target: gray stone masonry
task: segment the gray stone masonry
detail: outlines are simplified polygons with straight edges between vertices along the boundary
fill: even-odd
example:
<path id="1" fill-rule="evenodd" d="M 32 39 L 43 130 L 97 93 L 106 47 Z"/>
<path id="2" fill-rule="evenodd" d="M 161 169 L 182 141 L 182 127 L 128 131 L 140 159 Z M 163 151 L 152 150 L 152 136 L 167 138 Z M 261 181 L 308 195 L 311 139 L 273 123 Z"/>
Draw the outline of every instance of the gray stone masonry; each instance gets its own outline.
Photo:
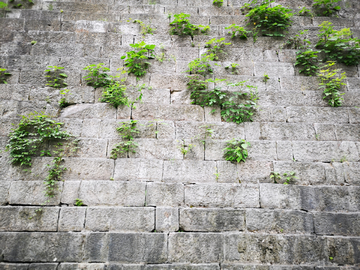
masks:
<path id="1" fill-rule="evenodd" d="M 34 4 L 19 0 L 3 0 L 10 8 L 0 11 L 0 67 L 11 73 L 5 85 L 0 78 L 0 270 L 359 270 L 360 264 L 360 65 L 350 66 L 336 64 L 347 76 L 340 91 L 344 99 L 341 107 L 329 106 L 319 85 L 319 78 L 304 76 L 295 65 L 298 49 L 283 46 L 287 40 L 305 29 L 313 46 L 318 42 L 320 25 L 328 20 L 337 31 L 349 27 L 354 38 L 360 38 L 360 0 L 343 0 L 337 3 L 342 8 L 331 17 L 295 15 L 302 7 L 312 9 L 313 0 L 275 0 L 274 6 L 280 4 L 293 10 L 292 24 L 284 38 L 258 35 L 255 43 L 250 33 L 248 39 L 231 38 L 227 27 L 233 24 L 252 30 L 241 7 L 251 0 L 225 0 L 220 8 L 209 0 L 33 0 Z M 32 158 L 31 169 L 11 164 L 11 154 L 5 150 L 11 132 L 21 120 L 21 116 L 35 111 L 48 114 L 79 140 L 77 152 L 66 151 L 61 164 L 66 170 L 54 187 L 54 197 L 46 197 L 44 181 L 48 177 L 58 141 L 48 140 L 41 146 L 53 156 L 43 156 L 39 150 Z M 238 124 L 225 121 L 220 106 L 200 106 L 192 103 L 188 82 L 195 76 L 187 72 L 189 63 L 207 53 L 206 42 L 221 38 L 228 44 L 220 61 L 209 61 L 213 74 L 203 74 L 204 79 L 225 79 L 207 84 L 209 89 L 217 88 L 223 91 L 249 91 L 248 86 L 256 87 L 258 107 L 250 121 Z M 123 79 L 130 105 L 116 107 L 101 101 L 104 89 L 87 85 L 85 66 L 102 63 L 117 80 Z M 148 59 L 149 67 L 140 79 L 126 72 L 126 59 L 120 59 L 133 49 L 132 44 L 142 42 L 155 45 L 155 58 Z M 210 26 L 208 33 L 191 36 L 170 35 L 170 23 L 178 13 L 189 14 L 191 24 Z M 125 141 L 116 129 L 132 120 L 137 121 L 138 134 L 134 135 L 135 152 L 126 152 L 112 160 L 112 151 L 117 144 Z M 246 161 L 240 163 L 225 161 L 223 150 L 230 139 L 244 139 L 251 144 Z M 44 72 L 48 66 L 63 67 L 69 92 L 63 96 L 60 89 L 48 87 Z M 135 19 L 151 27 L 154 34 L 143 34 L 141 25 Z M 60 109 L 59 102 L 63 97 L 71 105 Z M 230 86 L 226 83 L 244 82 L 244 86 Z M 288 184 L 284 174 L 295 173 Z M 280 173 L 281 179 L 271 179 L 272 173 Z M 237 64 L 236 71 L 226 67 Z M 22 4 L 21 8 L 11 8 L 15 4 Z"/>

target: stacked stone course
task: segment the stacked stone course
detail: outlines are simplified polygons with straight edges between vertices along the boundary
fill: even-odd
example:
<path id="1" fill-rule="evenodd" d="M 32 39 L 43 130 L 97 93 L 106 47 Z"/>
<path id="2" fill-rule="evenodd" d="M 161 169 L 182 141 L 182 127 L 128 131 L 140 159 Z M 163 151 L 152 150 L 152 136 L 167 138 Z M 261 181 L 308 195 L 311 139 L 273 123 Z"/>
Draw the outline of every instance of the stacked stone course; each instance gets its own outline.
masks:
<path id="1" fill-rule="evenodd" d="M 294 65 L 296 50 L 279 49 L 284 40 L 261 37 L 256 42 L 231 40 L 225 28 L 231 24 L 245 25 L 245 17 L 239 9 L 247 0 L 225 0 L 222 8 L 213 7 L 212 0 L 64 0 L 51 1 L 34 0 L 35 4 L 29 9 L 13 9 L 0 19 L 0 68 L 7 68 L 12 75 L 6 84 L 0 84 L 0 149 L 4 149 L 13 124 L 19 123 L 21 115 L 36 111 L 44 111 L 57 117 L 67 131 L 80 138 L 80 148 L 75 156 L 65 158 L 66 170 L 54 198 L 48 201 L 41 212 L 35 212 L 45 202 L 43 181 L 47 175 L 50 157 L 34 157 L 31 173 L 9 164 L 10 158 L 7 152 L 0 153 L 0 270 L 73 270 L 77 269 L 144 270 L 160 269 L 215 270 L 255 269 L 260 270 L 321 270 L 360 269 L 360 83 L 358 66 L 352 67 L 341 66 L 347 74 L 343 107 L 330 108 L 324 100 L 316 78 L 300 76 Z M 238 124 L 222 122 L 219 110 L 210 115 L 211 108 L 192 105 L 187 87 L 188 78 L 185 73 L 188 63 L 205 52 L 205 41 L 224 36 L 232 45 L 225 60 L 215 67 L 213 78 L 222 78 L 232 82 L 244 81 L 259 88 L 259 107 L 253 122 Z M 136 104 L 136 108 L 120 107 L 116 109 L 105 103 L 100 103 L 101 90 L 86 85 L 84 66 L 103 62 L 113 75 L 125 63 L 120 57 L 132 48 L 128 45 L 142 41 L 164 47 L 166 59 L 161 63 L 153 59 L 148 73 L 139 82 L 131 75 L 126 82 L 129 86 L 143 83 L 153 88 L 144 90 L 143 103 Z M 356 0 L 342 0 L 340 18 L 313 17 L 295 17 L 289 35 L 308 28 L 313 42 L 322 21 L 331 21 L 337 30 L 349 26 L 355 37 L 360 38 L 360 3 Z M 121 140 L 116 130 L 119 122 L 137 120 L 140 134 L 135 140 L 139 145 L 137 152 L 129 154 L 127 158 L 110 159 L 111 149 Z M 191 37 L 169 36 L 169 15 L 181 12 L 191 14 L 191 23 L 211 26 L 210 34 Z M 48 65 L 64 66 L 73 105 L 59 112 L 60 91 L 46 86 L 44 71 Z M 225 161 L 222 150 L 227 140 L 234 138 L 245 139 L 251 143 L 248 161 L 236 164 Z M 276 184 L 270 177 L 271 171 L 282 172 L 294 171 L 298 179 L 290 185 Z M 129 18 L 142 20 L 156 29 L 155 34 L 142 36 L 139 24 L 128 22 Z M 311 6 L 312 0 L 277 0 L 279 4 L 287 5 L 297 10 L 299 6 Z M 214 134 L 203 143 L 198 137 L 204 126 L 210 126 Z M 195 145 L 185 157 L 179 149 L 180 142 Z M 232 75 L 223 68 L 237 62 L 239 75 Z M 78 208 L 74 205 L 78 197 L 86 205 Z M 265 73 L 271 77 L 265 84 L 262 79 Z M 134 89 L 129 92 L 129 97 L 137 97 Z"/>

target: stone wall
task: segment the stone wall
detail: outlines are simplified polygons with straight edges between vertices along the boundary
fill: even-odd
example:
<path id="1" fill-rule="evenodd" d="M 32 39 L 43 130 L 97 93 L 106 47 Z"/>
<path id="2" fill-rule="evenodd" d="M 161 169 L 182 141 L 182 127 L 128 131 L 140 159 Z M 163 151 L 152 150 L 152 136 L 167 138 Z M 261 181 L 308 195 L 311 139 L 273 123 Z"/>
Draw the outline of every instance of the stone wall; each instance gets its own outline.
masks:
<path id="1" fill-rule="evenodd" d="M 0 269 L 55 269 L 59 270 L 86 269 L 152 269 L 225 270 L 246 269 L 283 270 L 288 269 L 319 270 L 360 269 L 360 84 L 358 67 L 341 66 L 347 73 L 343 107 L 337 108 L 329 107 L 324 100 L 316 78 L 300 76 L 294 65 L 296 50 L 281 49 L 282 40 L 259 36 L 257 42 L 233 40 L 227 58 L 216 66 L 213 78 L 225 78 L 232 82 L 246 80 L 259 89 L 259 110 L 252 121 L 238 124 L 222 122 L 219 110 L 211 115 L 209 108 L 191 105 L 187 83 L 187 64 L 205 52 L 204 45 L 210 38 L 230 37 L 224 28 L 231 24 L 246 25 L 239 9 L 246 0 L 226 0 L 222 8 L 213 7 L 212 0 L 100 0 L 45 1 L 34 0 L 35 4 L 24 9 L 13 9 L 0 18 L 0 68 L 7 68 L 12 74 L 7 84 L 0 84 L 0 148 L 4 150 L 12 125 L 20 121 L 20 115 L 36 111 L 45 111 L 64 123 L 64 128 L 80 139 L 80 148 L 75 156 L 65 158 L 67 170 L 56 194 L 39 212 L 34 212 L 45 202 L 43 181 L 47 174 L 50 157 L 35 157 L 31 172 L 23 172 L 21 168 L 9 164 L 9 152 L 2 152 L 0 158 Z M 129 44 L 142 41 L 164 47 L 165 62 L 153 61 L 149 71 L 138 83 L 133 75 L 128 77 L 127 85 L 144 84 L 153 88 L 143 90 L 143 103 L 136 104 L 136 108 L 121 107 L 117 109 L 98 101 L 102 91 L 86 85 L 83 68 L 90 64 L 104 63 L 113 73 L 125 63 L 120 57 L 130 50 Z M 360 38 L 360 1 L 344 0 L 339 18 L 311 17 L 295 17 L 289 35 L 308 28 L 310 39 L 315 40 L 320 23 L 328 19 L 338 28 L 350 27 L 356 37 Z M 110 159 L 111 148 L 121 140 L 115 129 L 121 121 L 136 119 L 141 132 L 136 140 L 139 145 L 137 152 L 116 160 Z M 181 37 L 169 35 L 169 15 L 181 12 L 191 14 L 191 22 L 212 26 L 208 36 Z M 50 65 L 62 66 L 69 77 L 70 101 L 75 104 L 60 111 L 58 104 L 60 97 L 59 90 L 45 86 L 44 70 Z M 236 164 L 225 161 L 222 150 L 226 141 L 233 138 L 245 139 L 251 143 L 248 161 Z M 290 185 L 276 184 L 270 177 L 271 171 L 282 172 L 294 171 L 299 179 Z M 155 34 L 142 37 L 139 25 L 126 21 L 131 18 L 139 19 L 157 29 Z M 276 3 L 296 8 L 313 4 L 310 0 L 280 0 Z M 212 128 L 214 136 L 203 143 L 197 137 L 205 125 Z M 231 63 L 238 63 L 239 75 L 232 75 L 223 68 Z M 185 157 L 178 148 L 182 142 L 195 145 Z M 76 198 L 81 199 L 85 206 L 74 206 Z M 271 77 L 265 84 L 262 79 L 265 73 Z M 129 95 L 136 96 L 134 89 Z"/>

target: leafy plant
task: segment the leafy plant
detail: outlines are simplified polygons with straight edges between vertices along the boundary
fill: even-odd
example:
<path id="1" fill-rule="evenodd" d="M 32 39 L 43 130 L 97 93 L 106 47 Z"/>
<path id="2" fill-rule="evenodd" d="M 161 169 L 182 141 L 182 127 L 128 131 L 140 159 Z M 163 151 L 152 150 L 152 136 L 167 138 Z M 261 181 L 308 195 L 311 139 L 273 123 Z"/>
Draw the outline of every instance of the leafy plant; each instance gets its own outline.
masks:
<path id="1" fill-rule="evenodd" d="M 127 56 L 122 56 L 121 59 L 123 59 L 127 58 L 125 61 L 125 65 L 128 69 L 128 73 L 130 73 L 134 74 L 137 78 L 141 77 L 145 75 L 150 64 L 148 61 L 149 58 L 155 58 L 154 52 L 155 46 L 156 45 L 147 45 L 143 40 L 142 42 L 133 44 L 129 44 L 134 50 L 127 52 Z"/>
<path id="2" fill-rule="evenodd" d="M 248 25 L 253 25 L 255 29 L 259 29 L 262 35 L 264 36 L 285 37 L 284 32 L 287 28 L 291 26 L 292 22 L 290 19 L 293 15 L 292 10 L 282 6 L 283 5 L 277 5 L 273 7 L 270 6 L 270 4 L 276 1 L 264 0 L 260 5 L 254 5 L 258 2 L 255 0 L 250 4 L 244 5 L 242 9 L 248 14 L 246 14 Z"/>
<path id="3" fill-rule="evenodd" d="M 232 139 L 226 142 L 226 148 L 223 149 L 224 153 L 224 158 L 228 161 L 240 163 L 242 160 L 244 163 L 248 156 L 248 152 L 247 148 L 252 145 L 248 142 L 247 142 L 243 139 L 240 140 L 236 139 Z"/>
<path id="4" fill-rule="evenodd" d="M 220 107 L 222 117 L 225 121 L 230 122 L 241 123 L 245 121 L 252 121 L 252 117 L 257 108 L 258 93 L 256 87 L 248 85 L 245 85 L 249 92 L 242 92 L 222 91 L 220 87 L 217 87 L 211 90 L 204 89 L 192 90 L 190 97 L 192 100 L 192 104 L 203 106 L 216 106 Z M 243 87 L 246 81 L 245 81 L 234 84 L 227 84 L 228 86 Z M 215 81 L 210 79 L 205 81 L 205 86 L 207 82 L 213 82 Z"/>
<path id="5" fill-rule="evenodd" d="M 311 43 L 307 37 L 304 35 L 308 33 L 308 30 L 304 30 L 302 31 L 301 31 L 297 34 L 294 36 L 288 38 L 283 45 L 283 48 L 292 49 L 304 49 L 308 48 L 311 44 Z"/>
<path id="6" fill-rule="evenodd" d="M 268 75 L 268 74 L 265 73 L 263 76 L 263 82 L 265 83 L 270 79 Z"/>
<path id="7" fill-rule="evenodd" d="M 195 35 L 202 34 L 206 34 L 209 29 L 210 31 L 210 26 L 196 25 L 191 24 L 189 20 L 190 16 L 189 14 L 179 13 L 181 14 L 174 14 L 174 20 L 169 25 L 173 27 L 170 30 L 170 34 L 173 35 L 177 35 L 181 36 L 188 35 L 192 37 Z"/>
<path id="8" fill-rule="evenodd" d="M 311 6 L 314 8 L 315 12 L 318 16 L 330 16 L 338 12 L 341 8 L 341 7 L 335 4 L 341 0 L 314 0 L 314 4 Z"/>
<path id="9" fill-rule="evenodd" d="M 124 140 L 114 146 L 116 147 L 112 149 L 110 158 L 115 159 L 117 159 L 119 155 L 120 156 L 130 152 L 136 153 L 136 149 L 138 145 L 134 140 L 134 136 L 138 135 L 141 131 L 136 127 L 137 121 L 133 120 L 132 120 L 128 122 L 121 122 L 121 126 L 117 128 L 117 130 L 122 138 Z"/>
<path id="10" fill-rule="evenodd" d="M 318 53 L 319 55 L 320 51 L 314 51 L 311 49 L 307 49 L 309 50 L 302 51 L 298 51 L 296 54 L 296 58 L 295 67 L 299 67 L 300 68 L 299 72 L 301 75 L 301 73 L 307 76 L 311 76 L 315 75 L 319 68 L 318 64 L 319 62 L 318 57 Z"/>
<path id="11" fill-rule="evenodd" d="M 284 178 L 284 183 L 282 184 L 286 185 L 290 184 L 296 180 L 294 179 L 298 179 L 299 178 L 295 176 L 296 174 L 296 173 L 292 171 L 290 172 L 286 172 L 281 175 L 279 172 L 274 172 L 274 171 L 270 173 L 270 179 L 273 179 L 275 184 L 283 180 Z"/>
<path id="12" fill-rule="evenodd" d="M 358 65 L 360 60 L 360 39 L 356 38 L 351 38 L 352 34 L 350 28 L 345 28 L 338 31 L 333 29 L 332 22 L 324 21 L 320 26 L 319 35 L 320 39 L 316 45 L 316 48 L 318 48 L 326 54 L 325 60 L 330 60 L 335 61 L 339 63 L 343 63 L 348 66 L 354 65 Z"/>
<path id="13" fill-rule="evenodd" d="M 36 45 L 37 43 L 37 41 L 31 41 L 31 45 Z"/>
<path id="14" fill-rule="evenodd" d="M 59 104 L 60 108 L 64 108 L 70 106 L 71 104 L 71 103 L 67 101 L 66 97 L 62 98 L 61 98 L 59 102 Z M 70 90 L 68 89 L 62 89 L 64 90 L 60 90 L 60 94 L 62 95 L 66 95 L 68 94 Z"/>
<path id="15" fill-rule="evenodd" d="M 219 174 L 218 169 L 219 168 L 215 167 L 215 173 L 214 174 L 216 178 L 216 180 L 217 182 L 220 176 L 220 172 Z"/>
<path id="16" fill-rule="evenodd" d="M 231 65 L 225 67 L 225 69 L 230 69 L 231 74 L 238 74 L 237 66 L 239 66 L 239 64 L 233 63 L 229 64 Z"/>
<path id="17" fill-rule="evenodd" d="M 323 99 L 327 101 L 330 106 L 335 107 L 341 107 L 343 99 L 341 96 L 345 94 L 340 92 L 341 86 L 346 84 L 342 81 L 346 79 L 346 73 L 344 72 L 340 74 L 341 70 L 332 68 L 336 63 L 330 61 L 320 69 L 320 73 L 317 74 L 320 79 L 319 88 L 323 90 L 324 95 Z"/>
<path id="18" fill-rule="evenodd" d="M 228 54 L 225 51 L 225 47 L 231 45 L 231 43 L 228 43 L 224 42 L 225 38 L 222 38 L 218 39 L 214 38 L 209 41 L 205 43 L 205 48 L 208 48 L 207 55 L 211 56 L 211 60 L 216 61 L 220 60 L 222 58 Z"/>
<path id="19" fill-rule="evenodd" d="M 248 35 L 251 35 L 252 31 L 248 31 L 243 27 L 238 26 L 235 24 L 233 24 L 229 26 L 224 29 L 228 29 L 232 30 L 227 33 L 232 35 L 231 38 L 234 38 L 239 37 L 241 39 L 248 39 Z"/>
<path id="20" fill-rule="evenodd" d="M 3 83 L 3 84 L 7 84 L 7 81 L 6 81 L 9 76 L 11 76 L 11 74 L 6 71 L 8 70 L 4 68 L 0 68 L 0 84 Z"/>
<path id="21" fill-rule="evenodd" d="M 213 70 L 210 64 L 210 62 L 214 57 L 213 53 L 209 55 L 203 55 L 199 58 L 195 59 L 188 64 L 188 70 L 185 72 L 189 72 L 191 74 L 197 74 L 204 75 L 212 74 L 213 72 Z"/>
<path id="22" fill-rule="evenodd" d="M 155 29 L 150 26 L 151 25 L 146 25 L 145 23 L 140 20 L 135 19 L 134 21 L 133 19 L 133 23 L 138 23 L 141 27 L 141 34 L 145 36 L 147 34 L 154 34 Z"/>
<path id="23" fill-rule="evenodd" d="M 112 78 L 106 72 L 110 72 L 110 68 L 104 67 L 104 63 L 100 63 L 98 64 L 92 64 L 88 66 L 83 69 L 88 71 L 87 75 L 83 77 L 87 83 L 87 84 L 92 86 L 95 88 L 103 87 L 107 86 L 112 82 Z"/>
<path id="24" fill-rule="evenodd" d="M 68 76 L 62 71 L 64 68 L 65 67 L 52 66 L 48 66 L 46 70 L 45 71 L 45 76 L 47 80 L 48 83 L 45 85 L 47 86 L 55 88 L 62 88 L 68 85 L 65 81 L 65 80 Z"/>
<path id="25" fill-rule="evenodd" d="M 76 206 L 83 206 L 84 203 L 82 202 L 84 201 L 78 198 L 76 198 L 75 205 Z"/>
<path id="26" fill-rule="evenodd" d="M 314 17 L 314 15 L 311 11 L 311 10 L 305 7 L 304 7 L 299 10 L 297 15 L 300 16 Z"/>
<path id="27" fill-rule="evenodd" d="M 0 9 L 7 10 L 8 6 L 8 4 L 1 1 L 0 2 Z"/>
<path id="28" fill-rule="evenodd" d="M 221 7 L 223 4 L 223 0 L 213 0 L 213 5 L 218 6 L 216 7 Z"/>
<path id="29" fill-rule="evenodd" d="M 128 98 L 125 93 L 127 88 L 126 87 L 123 83 L 118 81 L 114 81 L 109 84 L 109 85 L 105 87 L 102 93 L 102 96 L 100 100 L 102 102 L 106 102 L 110 104 L 114 107 L 116 108 L 119 106 L 123 105 L 130 106 Z"/>
<path id="30" fill-rule="evenodd" d="M 186 154 L 196 145 L 191 144 L 185 145 L 185 144 L 183 141 L 182 144 L 179 146 L 176 147 L 180 150 L 184 157 L 186 157 Z"/>

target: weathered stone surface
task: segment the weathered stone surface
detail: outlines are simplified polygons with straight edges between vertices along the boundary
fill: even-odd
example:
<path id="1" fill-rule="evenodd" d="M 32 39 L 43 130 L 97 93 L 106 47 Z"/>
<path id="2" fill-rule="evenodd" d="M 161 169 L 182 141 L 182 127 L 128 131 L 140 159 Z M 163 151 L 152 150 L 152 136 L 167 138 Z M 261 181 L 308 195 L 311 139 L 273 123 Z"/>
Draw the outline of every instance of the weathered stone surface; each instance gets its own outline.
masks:
<path id="1" fill-rule="evenodd" d="M 261 123 L 260 127 L 261 139 L 266 140 L 298 140 L 302 141 L 309 140 L 315 140 L 315 132 L 314 128 L 312 124 L 294 123 Z M 300 130 L 302 131 L 301 133 L 297 132 Z"/>
<path id="2" fill-rule="evenodd" d="M 158 269 L 165 270 L 172 270 L 170 269 L 179 270 L 220 270 L 220 268 L 219 264 L 213 263 L 215 264 L 178 264 L 174 263 L 176 264 L 172 264 L 166 265 L 167 264 L 161 265 L 146 265 L 145 269 L 152 270 Z"/>
<path id="3" fill-rule="evenodd" d="M 114 180 L 129 181 L 162 181 L 163 160 L 159 159 L 131 158 L 132 159 L 120 158 L 122 159 L 117 159 L 115 165 Z"/>
<path id="4" fill-rule="evenodd" d="M 2 217 L 0 221 L 0 231 L 57 231 L 57 225 L 59 210 L 59 208 L 55 208 L 45 207 L 41 208 L 31 207 L 18 207 L 0 207 L 0 216 Z"/>
<path id="5" fill-rule="evenodd" d="M 155 230 L 158 232 L 169 232 L 178 231 L 179 229 L 179 209 L 177 208 L 160 207 L 156 207 L 156 226 Z"/>
<path id="6" fill-rule="evenodd" d="M 313 219 L 312 215 L 308 213 L 300 211 L 286 210 L 250 209 L 246 209 L 246 226 L 248 231 L 253 232 L 280 233 L 285 233 L 310 234 L 314 232 Z"/>
<path id="7" fill-rule="evenodd" d="M 0 205 L 5 205 L 8 201 L 8 196 L 11 183 L 10 181 L 0 181 Z"/>
<path id="8" fill-rule="evenodd" d="M 295 75 L 294 68 L 292 64 L 288 63 L 268 63 L 265 62 L 261 63 L 255 63 L 255 70 L 254 72 L 255 76 L 262 76 L 266 74 L 270 77 L 287 75 L 287 76 L 291 76 Z"/>
<path id="9" fill-rule="evenodd" d="M 319 123 L 348 123 L 349 121 L 348 108 L 341 108 L 338 110 L 334 110 L 334 108 L 327 108 L 307 107 L 303 106 L 301 107 L 287 107 L 287 118 L 288 122 L 292 122 L 296 123 L 300 122 Z"/>
<path id="10" fill-rule="evenodd" d="M 329 258 L 326 258 L 326 261 L 333 263 L 344 265 L 346 264 L 351 265 L 358 265 L 360 262 L 360 254 L 359 250 L 360 242 L 359 238 L 344 238 L 326 237 L 326 244 L 325 249 L 327 249 L 328 254 Z"/>
<path id="11" fill-rule="evenodd" d="M 163 206 L 174 207 L 183 206 L 184 202 L 184 185 L 177 183 L 147 183 L 146 191 L 146 206 Z"/>
<path id="12" fill-rule="evenodd" d="M 192 207 L 235 207 L 233 208 L 242 207 L 250 207 L 255 208 L 259 207 L 259 189 L 257 185 L 235 184 L 199 184 L 195 185 L 189 185 L 185 186 L 185 205 Z"/>
<path id="13" fill-rule="evenodd" d="M 80 264 L 74 263 L 61 263 L 58 267 L 58 269 L 63 270 L 102 270 L 106 269 L 106 268 L 105 264 L 99 263 L 78 263 Z"/>
<path id="14" fill-rule="evenodd" d="M 240 231 L 244 230 L 245 224 L 245 210 L 215 209 L 217 208 L 209 209 L 199 209 L 193 208 L 191 209 L 180 209 L 180 227 L 185 231 L 213 232 L 230 231 Z"/>
<path id="15" fill-rule="evenodd" d="M 301 209 L 301 196 L 299 188 L 296 186 L 291 185 L 273 184 L 260 184 L 260 202 L 261 208 L 265 208 L 296 209 Z"/>
<path id="16" fill-rule="evenodd" d="M 142 208 L 134 207 L 117 208 L 101 207 L 89 207 L 87 211 L 85 227 L 86 230 L 95 231 L 108 231 L 131 232 L 149 232 L 155 229 L 155 209 L 151 207 Z"/>
<path id="17" fill-rule="evenodd" d="M 79 192 L 81 181 L 65 181 L 64 184 L 63 191 L 61 195 L 61 203 L 67 204 L 72 206 L 73 205 L 74 205 L 77 198 L 79 198 Z"/>
<path id="18" fill-rule="evenodd" d="M 316 234 L 333 235 L 358 236 L 360 233 L 360 218 L 358 213 L 351 214 L 333 213 L 316 213 L 314 216 L 315 232 Z"/>
<path id="19" fill-rule="evenodd" d="M 60 214 L 58 226 L 58 230 L 61 231 L 81 231 L 84 227 L 85 220 L 85 216 L 87 209 L 84 207 L 62 207 L 60 210 Z"/>
<path id="20" fill-rule="evenodd" d="M 129 206 L 144 206 L 145 200 L 145 183 L 118 182 L 108 181 L 82 181 L 79 192 L 79 198 L 82 198 L 84 204 L 89 206 L 104 205 Z"/>
<path id="21" fill-rule="evenodd" d="M 56 270 L 58 265 L 57 263 L 53 264 L 47 263 L 49 264 L 44 264 L 32 263 L 34 264 L 30 264 L 28 269 L 31 270 Z"/>
<path id="22" fill-rule="evenodd" d="M 196 233 L 171 233 L 169 237 L 169 261 L 174 262 L 206 263 L 215 262 L 221 261 L 223 257 L 223 238 L 221 234 L 210 233 L 206 234 Z"/>
<path id="23" fill-rule="evenodd" d="M 83 243 L 82 235 L 71 233 L 45 233 L 35 232 L 29 233 L 25 232 L 21 233 L 17 232 L 18 233 L 0 233 L 0 243 L 4 243 L 0 248 L 2 251 L 3 260 L 10 262 L 48 262 L 61 261 L 78 261 L 82 260 L 82 241 Z M 6 242 L 6 248 L 2 247 Z"/>
<path id="24" fill-rule="evenodd" d="M 83 159 L 77 158 L 66 158 L 65 161 L 67 165 L 67 169 L 64 173 L 63 178 L 70 180 L 107 180 L 113 177 L 114 165 L 114 161 L 112 160 L 96 158 L 81 158 Z"/>
<path id="25" fill-rule="evenodd" d="M 28 270 L 29 266 L 29 264 L 23 264 L 7 263 L 0 263 L 0 269 L 3 270 Z"/>
<path id="26" fill-rule="evenodd" d="M 180 150 L 181 145 L 181 141 L 176 140 L 169 140 L 147 139 L 138 139 L 134 141 L 138 144 L 137 150 L 136 148 L 136 153 L 129 153 L 130 158 L 153 159 L 159 159 L 163 160 L 174 159 L 183 159 L 183 155 Z"/>
<path id="27" fill-rule="evenodd" d="M 111 233 L 109 240 L 109 261 L 119 261 L 131 263 L 138 263 L 142 262 L 147 263 L 164 263 L 167 259 L 167 234 L 153 233 L 135 234 L 129 233 L 125 234 L 117 233 Z"/>

